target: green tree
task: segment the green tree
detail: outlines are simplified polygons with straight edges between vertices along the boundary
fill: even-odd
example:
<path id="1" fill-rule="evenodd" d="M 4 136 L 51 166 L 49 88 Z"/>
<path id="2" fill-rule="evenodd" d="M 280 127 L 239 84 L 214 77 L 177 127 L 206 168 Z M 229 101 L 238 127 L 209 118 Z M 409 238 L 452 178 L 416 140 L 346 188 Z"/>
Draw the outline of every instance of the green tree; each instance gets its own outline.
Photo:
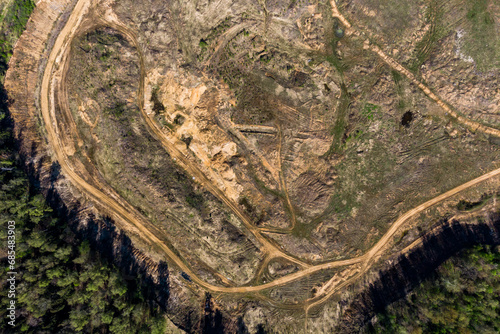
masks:
<path id="1" fill-rule="evenodd" d="M 477 246 L 450 259 L 440 266 L 435 277 L 425 281 L 404 299 L 389 305 L 384 313 L 377 315 L 376 321 L 368 326 L 365 331 L 375 333 L 500 333 L 500 277 L 498 268 L 500 267 L 500 247 Z"/>

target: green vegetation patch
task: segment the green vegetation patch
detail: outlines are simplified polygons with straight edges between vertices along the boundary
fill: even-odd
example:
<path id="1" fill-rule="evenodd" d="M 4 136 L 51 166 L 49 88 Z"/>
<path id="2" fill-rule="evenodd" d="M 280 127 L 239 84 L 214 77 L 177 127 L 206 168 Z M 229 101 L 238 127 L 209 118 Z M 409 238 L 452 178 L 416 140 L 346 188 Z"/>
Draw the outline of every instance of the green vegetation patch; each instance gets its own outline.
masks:
<path id="1" fill-rule="evenodd" d="M 139 279 L 125 281 L 119 269 L 90 249 L 88 242 L 79 240 L 71 231 L 66 222 L 56 217 L 36 188 L 29 184 L 19 162 L 14 159 L 13 142 L 6 122 L 7 118 L 4 113 L 0 125 L 0 130 L 2 135 L 1 164 L 13 169 L 0 171 L 0 249 L 7 250 L 7 221 L 15 221 L 15 231 L 16 245 L 15 249 L 16 293 L 16 324 L 13 328 L 7 324 L 7 309 L 11 299 L 7 297 L 8 290 L 3 286 L 0 295 L 0 331 L 13 330 L 18 333 L 66 333 L 73 332 L 118 333 L 165 333 L 165 319 L 160 309 L 150 306 L 141 293 Z M 7 257 L 3 257 L 2 266 L 4 268 L 2 282 L 6 282 Z M 54 168 L 53 177 L 57 176 L 57 168 Z"/>
<path id="2" fill-rule="evenodd" d="M 436 274 L 431 278 L 425 281 L 405 298 L 390 305 L 383 314 L 379 314 L 375 323 L 368 326 L 365 332 L 372 333 L 500 333 L 500 249 L 488 246 L 477 246 L 449 260 L 439 267 Z"/>
<path id="3" fill-rule="evenodd" d="M 461 211 L 472 211 L 478 209 L 482 207 L 486 204 L 487 200 L 491 198 L 493 196 L 491 195 L 483 194 L 480 199 L 479 201 L 473 201 L 461 200 L 457 203 L 456 208 Z"/>
<path id="4" fill-rule="evenodd" d="M 311 237 L 312 232 L 317 226 L 317 222 L 313 220 L 311 223 L 305 224 L 298 221 L 294 227 L 291 232 L 292 235 L 296 237 L 303 238 L 309 240 Z"/>
<path id="5" fill-rule="evenodd" d="M 7 69 L 7 65 L 12 54 L 12 49 L 15 43 L 24 30 L 27 22 L 31 13 L 35 7 L 34 1 L 30 0 L 15 0 L 10 3 L 8 7 L 3 9 L 0 13 L 0 81 L 3 81 L 4 74 Z"/>
<path id="6" fill-rule="evenodd" d="M 367 16 L 360 12 L 356 17 L 363 18 L 364 23 L 375 33 L 379 33 L 389 41 L 399 38 L 404 36 L 407 30 L 413 28 L 417 19 L 419 8 L 422 2 L 421 1 L 407 0 L 366 0 L 362 2 L 367 8 L 369 10 L 373 10 L 376 15 L 374 16 Z"/>
<path id="7" fill-rule="evenodd" d="M 495 25 L 495 19 L 491 7 L 491 0 L 467 0 L 467 12 L 466 17 L 467 23 L 464 37 L 464 51 L 473 58 L 480 70 L 487 70 L 500 67 L 500 46 L 498 26 Z"/>
<path id="8" fill-rule="evenodd" d="M 341 85 L 342 92 L 336 114 L 336 118 L 330 133 L 333 137 L 333 141 L 330 148 L 325 155 L 329 156 L 333 154 L 340 154 L 343 152 L 345 140 L 347 138 L 345 133 L 347 124 L 346 117 L 347 112 L 351 101 L 350 95 L 345 85 Z"/>

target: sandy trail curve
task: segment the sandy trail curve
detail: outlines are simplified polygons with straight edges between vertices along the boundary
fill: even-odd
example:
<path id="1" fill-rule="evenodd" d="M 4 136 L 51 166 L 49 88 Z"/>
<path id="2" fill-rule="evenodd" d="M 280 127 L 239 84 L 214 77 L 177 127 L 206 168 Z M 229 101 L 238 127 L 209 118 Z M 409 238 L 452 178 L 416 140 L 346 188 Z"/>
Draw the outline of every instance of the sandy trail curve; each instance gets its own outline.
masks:
<path id="1" fill-rule="evenodd" d="M 415 85 L 421 89 L 428 97 L 434 101 L 448 114 L 459 122 L 467 126 L 473 131 L 480 131 L 491 136 L 500 137 L 500 130 L 493 128 L 484 125 L 466 118 L 460 115 L 454 110 L 427 86 L 417 79 L 417 77 L 407 69 L 386 54 L 376 45 L 371 44 L 368 38 L 365 42 L 365 46 L 380 57 L 383 61 L 393 69 L 405 76 Z M 332 17 L 336 17 L 340 21 L 348 28 L 351 28 L 355 32 L 359 33 L 338 10 L 335 0 L 331 0 L 330 2 L 332 9 Z"/>
<path id="2" fill-rule="evenodd" d="M 362 276 L 383 253 L 384 249 L 398 229 L 410 218 L 435 204 L 479 183 L 500 174 L 500 168 L 492 171 L 452 189 L 426 202 L 407 212 L 395 221 L 390 228 L 378 242 L 365 254 L 355 258 L 339 261 L 334 261 L 317 265 L 309 265 L 279 250 L 277 246 L 261 235 L 257 227 L 251 225 L 247 217 L 242 214 L 236 204 L 225 197 L 223 193 L 208 180 L 200 170 L 196 168 L 193 164 L 166 139 L 158 125 L 145 114 L 145 109 L 141 108 L 145 120 L 149 128 L 156 138 L 167 148 L 172 157 L 177 159 L 183 168 L 198 179 L 201 184 L 225 203 L 244 222 L 245 226 L 261 244 L 267 259 L 274 257 L 281 257 L 298 264 L 304 268 L 294 273 L 284 276 L 264 284 L 252 286 L 228 287 L 217 286 L 206 282 L 199 278 L 184 261 L 167 246 L 152 232 L 148 228 L 142 217 L 129 205 L 123 204 L 84 180 L 74 169 L 67 156 L 64 146 L 59 137 L 54 119 L 55 115 L 54 97 L 56 80 L 52 77 L 55 71 L 59 67 L 69 51 L 69 46 L 84 16 L 92 3 L 88 0 L 79 0 L 75 6 L 66 24 L 59 34 L 51 51 L 43 74 L 40 95 L 42 119 L 45 125 L 47 136 L 55 158 L 59 163 L 64 174 L 77 188 L 108 209 L 126 223 L 132 225 L 141 232 L 145 239 L 161 248 L 177 266 L 191 277 L 192 281 L 205 289 L 214 292 L 233 293 L 257 292 L 273 287 L 283 285 L 322 270 L 329 269 L 361 263 L 361 270 L 357 269 L 352 271 L 354 276 L 333 287 L 323 295 L 317 296 L 304 302 L 307 310 L 313 306 L 324 302 L 335 292 Z M 341 21 L 345 20 L 335 9 Z M 143 90 L 144 78 L 141 77 L 141 84 Z M 378 53 L 376 47 L 372 47 L 373 51 Z M 144 97 L 142 89 L 139 96 Z M 332 1 L 332 9 L 336 7 Z M 132 34 L 126 33 L 129 38 Z"/>

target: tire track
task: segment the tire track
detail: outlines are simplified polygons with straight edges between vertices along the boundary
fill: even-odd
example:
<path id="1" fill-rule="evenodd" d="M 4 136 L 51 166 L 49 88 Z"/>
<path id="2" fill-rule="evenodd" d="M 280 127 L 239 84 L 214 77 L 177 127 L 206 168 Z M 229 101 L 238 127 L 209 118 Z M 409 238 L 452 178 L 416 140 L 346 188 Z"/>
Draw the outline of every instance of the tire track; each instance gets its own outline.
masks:
<path id="1" fill-rule="evenodd" d="M 229 287 L 217 286 L 206 282 L 199 278 L 184 261 L 152 232 L 147 228 L 148 224 L 135 209 L 125 202 L 121 202 L 111 194 L 107 194 L 87 182 L 74 169 L 66 154 L 64 146 L 59 137 L 56 129 L 54 96 L 56 81 L 53 77 L 54 71 L 60 65 L 68 51 L 70 43 L 82 21 L 83 15 L 89 10 L 91 3 L 87 0 L 79 0 L 75 6 L 66 24 L 58 36 L 47 61 L 47 65 L 42 77 L 40 96 L 42 117 L 54 157 L 59 163 L 64 174 L 78 189 L 111 212 L 121 220 L 139 230 L 146 241 L 161 248 L 174 264 L 190 276 L 194 282 L 205 289 L 213 292 L 228 293 L 237 293 L 256 292 L 283 285 L 322 270 L 357 264 L 361 264 L 361 269 L 353 269 L 354 276 L 331 288 L 323 295 L 312 298 L 304 302 L 306 315 L 310 308 L 326 301 L 334 293 L 358 279 L 381 257 L 397 230 L 410 218 L 420 213 L 430 207 L 462 191 L 488 179 L 500 175 L 500 168 L 494 170 L 444 193 L 420 205 L 400 216 L 378 242 L 364 255 L 346 260 L 329 262 L 317 265 L 308 265 L 277 249 L 277 246 L 262 236 L 257 228 L 251 225 L 246 217 L 233 202 L 227 199 L 221 191 L 210 183 L 208 179 L 162 135 L 161 129 L 146 115 L 142 105 L 144 93 L 144 76 L 141 75 L 141 86 L 140 95 L 141 110 L 151 131 L 172 154 L 172 158 L 177 158 L 181 166 L 201 180 L 202 185 L 222 200 L 244 223 L 246 227 L 262 245 L 266 258 L 265 263 L 274 257 L 282 257 L 293 263 L 301 265 L 303 269 L 291 274 L 276 279 L 268 283 L 252 286 Z M 121 27 L 116 28 L 134 41 L 135 36 Z M 332 1 L 333 12 L 343 19 Z M 382 52 L 378 47 L 372 46 L 373 52 Z M 435 94 L 436 99 L 446 106 Z M 499 134 L 498 129 L 491 134 Z M 141 65 L 144 70 L 143 61 L 141 57 Z M 393 64 L 396 70 L 399 64 Z"/>

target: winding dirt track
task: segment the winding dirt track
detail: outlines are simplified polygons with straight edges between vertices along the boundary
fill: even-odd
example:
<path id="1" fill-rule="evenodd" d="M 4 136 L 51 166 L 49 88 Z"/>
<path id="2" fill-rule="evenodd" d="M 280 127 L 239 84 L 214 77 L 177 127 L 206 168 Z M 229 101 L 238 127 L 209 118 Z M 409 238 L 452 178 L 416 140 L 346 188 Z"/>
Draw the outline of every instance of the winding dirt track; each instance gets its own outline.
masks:
<path id="1" fill-rule="evenodd" d="M 334 261 L 317 265 L 309 265 L 281 251 L 261 234 L 259 229 L 251 224 L 246 216 L 242 214 L 237 206 L 225 197 L 223 193 L 208 180 L 202 172 L 198 169 L 180 152 L 169 141 L 155 122 L 151 120 L 141 107 L 143 116 L 151 132 L 168 150 L 172 157 L 177 159 L 188 172 L 198 178 L 199 182 L 231 208 L 243 222 L 245 226 L 262 245 L 263 251 L 266 255 L 265 264 L 271 257 L 283 257 L 304 267 L 297 272 L 279 278 L 264 284 L 252 286 L 230 287 L 217 286 L 206 282 L 199 278 L 183 260 L 167 246 L 147 227 L 148 225 L 133 207 L 115 199 L 89 183 L 79 175 L 70 162 L 58 132 L 55 119 L 54 97 L 56 81 L 53 77 L 62 64 L 67 58 L 70 44 L 84 15 L 89 10 L 90 0 L 79 0 L 64 27 L 57 38 L 53 48 L 50 53 L 42 78 L 41 89 L 41 112 L 47 135 L 54 157 L 59 163 L 64 175 L 70 179 L 72 183 L 85 194 L 111 211 L 121 220 L 139 230 L 146 240 L 159 247 L 165 252 L 172 262 L 189 275 L 196 284 L 212 292 L 229 293 L 236 293 L 255 292 L 277 286 L 283 285 L 322 270 L 351 265 L 360 264 L 362 268 L 353 268 L 353 276 L 338 285 L 334 286 L 323 294 L 302 302 L 308 311 L 310 307 L 324 302 L 335 292 L 362 276 L 370 267 L 384 253 L 384 246 L 391 242 L 391 238 L 408 219 L 437 203 L 454 195 L 461 191 L 500 174 L 500 168 L 485 174 L 473 180 L 463 184 L 428 201 L 407 212 L 394 222 L 385 235 L 365 254 L 356 258 L 340 261 Z M 144 78 L 142 75 L 140 97 L 143 98 L 143 90 Z M 334 13 L 340 15 L 335 7 Z M 347 21 L 342 17 L 341 22 Z"/>
<path id="2" fill-rule="evenodd" d="M 427 86 L 419 80 L 418 80 L 416 76 L 407 69 L 385 53 L 376 45 L 371 45 L 369 38 L 364 42 L 370 50 L 378 55 L 381 59 L 383 61 L 393 69 L 405 76 L 415 85 L 421 89 L 428 97 L 434 101 L 449 115 L 468 127 L 473 131 L 480 131 L 491 136 L 500 137 L 500 130 L 490 127 L 484 125 L 466 118 L 459 114 L 436 94 Z M 329 0 L 332 8 L 332 16 L 340 20 L 346 27 L 351 29 L 351 33 L 355 32 L 359 33 L 339 11 L 335 0 Z"/>
<path id="3" fill-rule="evenodd" d="M 378 258 L 382 255 L 384 246 L 389 243 L 391 238 L 396 232 L 409 218 L 446 199 L 458 193 L 490 178 L 494 177 L 500 174 L 500 168 L 499 168 L 461 185 L 438 196 L 412 209 L 401 216 L 397 219 L 383 236 L 364 256 L 364 262 L 360 271 L 349 279 L 336 286 L 334 286 L 323 296 L 319 298 L 311 299 L 305 305 L 306 317 L 310 308 L 324 302 L 340 289 L 350 284 L 362 276 Z M 427 96 L 433 100 L 447 113 L 470 128 L 474 131 L 478 130 L 493 136 L 500 137 L 500 130 L 488 127 L 468 119 L 462 116 L 457 113 L 428 87 L 421 82 L 408 70 L 392 58 L 388 56 L 376 45 L 371 45 L 368 39 L 366 43 L 371 51 L 375 53 L 387 64 L 393 69 L 406 76 L 409 80 L 423 91 Z M 350 23 L 340 12 L 336 4 L 335 0 L 330 0 L 332 11 L 332 16 L 337 18 L 348 28 L 355 30 Z"/>
<path id="4" fill-rule="evenodd" d="M 229 207 L 234 214 L 242 221 L 246 229 L 251 235 L 246 234 L 250 240 L 256 239 L 261 246 L 259 247 L 266 257 L 272 258 L 281 257 L 304 268 L 310 267 L 310 265 L 282 251 L 262 235 L 260 229 L 251 223 L 250 218 L 230 199 L 216 186 L 213 184 L 199 168 L 175 147 L 175 143 L 171 142 L 157 123 L 148 115 L 144 106 L 144 90 L 145 68 L 141 51 L 134 34 L 125 26 L 115 23 L 108 22 L 106 23 L 126 35 L 136 47 L 140 55 L 140 61 L 141 75 L 139 93 L 139 107 L 151 135 L 162 144 L 172 158 L 175 158 L 178 164 L 192 176 L 211 193 Z"/>

